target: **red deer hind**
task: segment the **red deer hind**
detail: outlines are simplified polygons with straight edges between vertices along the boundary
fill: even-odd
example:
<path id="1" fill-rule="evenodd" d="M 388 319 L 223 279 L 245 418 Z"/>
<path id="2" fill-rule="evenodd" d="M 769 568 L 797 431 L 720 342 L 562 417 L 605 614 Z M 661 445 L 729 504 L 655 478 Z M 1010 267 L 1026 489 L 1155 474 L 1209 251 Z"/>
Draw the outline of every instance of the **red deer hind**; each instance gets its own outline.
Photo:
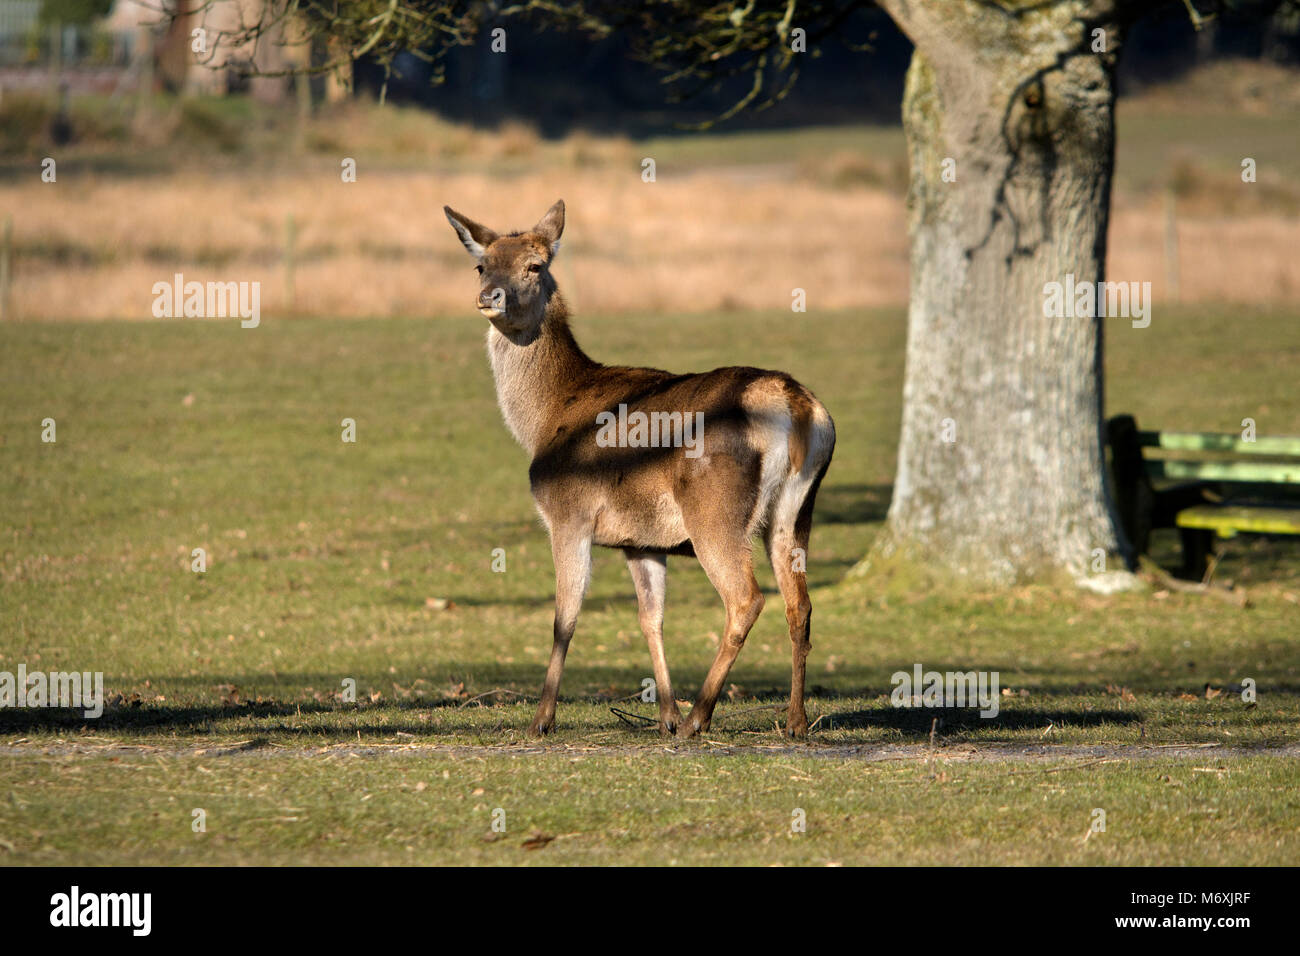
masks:
<path id="1" fill-rule="evenodd" d="M 446 207 L 444 212 L 477 265 L 481 280 L 476 306 L 490 322 L 487 343 L 499 404 L 507 426 L 532 459 L 529 473 L 532 496 L 550 534 L 556 578 L 556 608 L 551 655 L 538 711 L 527 731 L 537 736 L 553 729 L 563 666 L 590 575 L 592 545 L 622 549 L 635 585 L 641 627 L 648 642 L 656 685 L 660 733 L 688 737 L 708 729 L 718 696 L 764 602 L 753 572 L 752 539 L 761 533 L 784 601 L 792 646 L 792 681 L 785 731 L 794 737 L 807 734 L 804 689 L 811 609 L 801 558 L 807 555 L 816 492 L 834 453 L 835 433 L 830 415 L 813 394 L 785 373 L 738 366 L 682 376 L 654 369 L 602 365 L 580 350 L 569 327 L 569 313 L 550 270 L 564 226 L 565 205 L 559 200 L 531 230 L 501 235 Z M 693 708 L 683 721 L 677 708 L 664 653 L 662 628 L 668 554 L 695 555 L 726 606 L 725 633 Z"/>

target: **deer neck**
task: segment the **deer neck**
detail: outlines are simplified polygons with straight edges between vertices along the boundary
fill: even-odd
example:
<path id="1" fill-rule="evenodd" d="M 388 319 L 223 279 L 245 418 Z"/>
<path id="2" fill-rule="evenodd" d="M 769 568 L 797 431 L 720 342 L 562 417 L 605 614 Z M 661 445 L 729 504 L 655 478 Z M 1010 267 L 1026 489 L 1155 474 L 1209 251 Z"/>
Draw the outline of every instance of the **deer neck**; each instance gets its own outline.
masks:
<path id="1" fill-rule="evenodd" d="M 567 306 L 556 290 L 549 296 L 537 339 L 528 345 L 517 345 L 491 325 L 488 334 L 488 351 L 494 377 L 498 401 L 505 422 L 516 439 L 534 457 L 544 439 L 552 433 L 566 397 L 572 395 L 582 375 L 597 366 L 578 346 L 569 327 Z"/>

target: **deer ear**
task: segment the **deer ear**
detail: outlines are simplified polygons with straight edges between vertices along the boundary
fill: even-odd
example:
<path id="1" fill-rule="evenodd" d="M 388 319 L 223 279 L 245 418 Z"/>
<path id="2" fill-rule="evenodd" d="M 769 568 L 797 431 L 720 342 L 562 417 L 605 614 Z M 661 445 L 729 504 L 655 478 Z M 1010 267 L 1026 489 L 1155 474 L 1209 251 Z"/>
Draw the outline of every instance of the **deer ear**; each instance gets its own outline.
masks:
<path id="1" fill-rule="evenodd" d="M 534 228 L 533 232 L 543 238 L 551 247 L 552 255 L 558 250 L 559 241 L 564 229 L 565 219 L 565 205 L 561 198 L 551 207 Z"/>
<path id="2" fill-rule="evenodd" d="M 448 206 L 443 207 L 448 220 L 456 231 L 468 252 L 477 260 L 481 260 L 487 247 L 498 238 L 498 234 L 492 230 L 456 212 Z"/>

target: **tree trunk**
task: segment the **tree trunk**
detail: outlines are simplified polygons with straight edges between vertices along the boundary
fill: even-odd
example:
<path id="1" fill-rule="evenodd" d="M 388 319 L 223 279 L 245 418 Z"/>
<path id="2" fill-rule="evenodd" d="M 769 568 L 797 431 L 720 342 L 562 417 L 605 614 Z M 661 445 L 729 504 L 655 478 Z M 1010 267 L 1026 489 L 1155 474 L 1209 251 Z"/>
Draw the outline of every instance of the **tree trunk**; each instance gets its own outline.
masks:
<path id="1" fill-rule="evenodd" d="M 902 552 L 976 579 L 1004 583 L 1065 570 L 1080 578 L 1098 569 L 1097 548 L 1106 554 L 1109 570 L 1122 570 L 1128 555 L 1105 478 L 1102 419 L 1102 326 L 1100 318 L 1044 317 L 1045 282 L 1098 283 L 1103 277 L 1114 147 L 1114 62 L 1120 39 L 1111 4 L 1066 1 L 1016 12 L 972 0 L 884 0 L 884 5 L 917 46 L 906 82 L 903 111 L 911 169 L 909 212 L 912 268 L 902 430 L 896 483 L 879 554 Z M 1105 52 L 1094 52 L 1096 29 L 1104 30 Z"/>

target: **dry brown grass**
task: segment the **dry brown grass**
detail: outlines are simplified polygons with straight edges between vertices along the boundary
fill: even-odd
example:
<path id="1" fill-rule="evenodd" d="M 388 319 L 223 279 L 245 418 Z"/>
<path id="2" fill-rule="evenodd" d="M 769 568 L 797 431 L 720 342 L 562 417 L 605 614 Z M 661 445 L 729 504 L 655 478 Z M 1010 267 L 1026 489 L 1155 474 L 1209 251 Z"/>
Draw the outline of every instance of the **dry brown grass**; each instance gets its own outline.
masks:
<path id="1" fill-rule="evenodd" d="M 144 180 L 95 180 L 73 186 L 0 186 L 0 209 L 15 209 L 16 264 L 13 303 L 20 317 L 149 318 L 153 283 L 182 270 L 187 280 L 260 280 L 263 310 L 336 315 L 437 314 L 468 311 L 474 291 L 472 268 L 440 211 L 447 203 L 498 228 L 526 228 L 559 196 L 568 203 L 569 219 L 558 274 L 569 298 L 585 312 L 774 307 L 789 303 L 794 287 L 806 289 L 811 308 L 829 308 L 897 302 L 906 294 L 906 252 L 902 205 L 895 197 L 869 190 L 830 190 L 804 182 L 740 181 L 724 171 L 701 173 L 676 180 L 644 184 L 634 166 L 559 175 L 551 171 L 503 180 L 473 173 L 435 175 L 401 172 L 363 174 L 351 185 L 323 175 L 258 177 L 178 175 Z M 284 302 L 283 236 L 290 213 L 297 224 L 296 302 Z"/>
<path id="2" fill-rule="evenodd" d="M 1176 221 L 1178 295 L 1169 288 L 1165 241 L 1166 223 L 1164 205 L 1157 196 L 1130 207 L 1123 205 L 1112 215 L 1107 278 L 1126 281 L 1151 281 L 1155 301 L 1222 302 L 1249 304 L 1291 303 L 1300 300 L 1300 262 L 1294 252 L 1300 245 L 1300 219 L 1293 216 L 1260 213 L 1230 217 L 1224 214 L 1178 215 Z"/>
<path id="3" fill-rule="evenodd" d="M 324 161 L 258 172 L 185 170 L 144 178 L 61 175 L 57 186 L 33 181 L 0 185 L 0 213 L 13 212 L 17 253 L 12 303 L 19 318 L 149 318 L 153 284 L 182 271 L 188 280 L 260 280 L 264 315 L 436 315 L 470 312 L 474 283 L 469 263 L 440 212 L 445 203 L 499 228 L 527 228 L 558 196 L 568 202 L 569 222 L 557 273 L 568 296 L 581 312 L 688 311 L 785 307 L 794 288 L 805 289 L 810 309 L 878 306 L 906 302 L 909 272 L 902 182 L 896 162 L 831 153 L 821 162 L 661 170 L 658 183 L 641 182 L 638 148 L 625 140 L 580 136 L 545 145 L 526 127 L 511 127 L 494 136 L 474 131 L 457 140 L 450 129 L 425 169 L 377 171 L 363 161 L 358 183 L 343 184 L 335 166 Z M 1227 212 L 1183 196 L 1178 216 L 1180 297 L 1183 301 L 1294 302 L 1300 289 L 1300 221 L 1291 205 L 1258 203 Z M 1156 297 L 1166 296 L 1165 215 L 1159 194 L 1116 195 L 1111 234 L 1110 278 L 1152 282 Z M 295 301 L 286 301 L 284 238 L 289 214 L 297 221 Z M 506 160 L 491 173 L 454 169 L 445 154 L 461 150 Z M 401 117 L 388 135 L 403 136 Z M 540 150 L 548 161 L 529 161 Z"/>

